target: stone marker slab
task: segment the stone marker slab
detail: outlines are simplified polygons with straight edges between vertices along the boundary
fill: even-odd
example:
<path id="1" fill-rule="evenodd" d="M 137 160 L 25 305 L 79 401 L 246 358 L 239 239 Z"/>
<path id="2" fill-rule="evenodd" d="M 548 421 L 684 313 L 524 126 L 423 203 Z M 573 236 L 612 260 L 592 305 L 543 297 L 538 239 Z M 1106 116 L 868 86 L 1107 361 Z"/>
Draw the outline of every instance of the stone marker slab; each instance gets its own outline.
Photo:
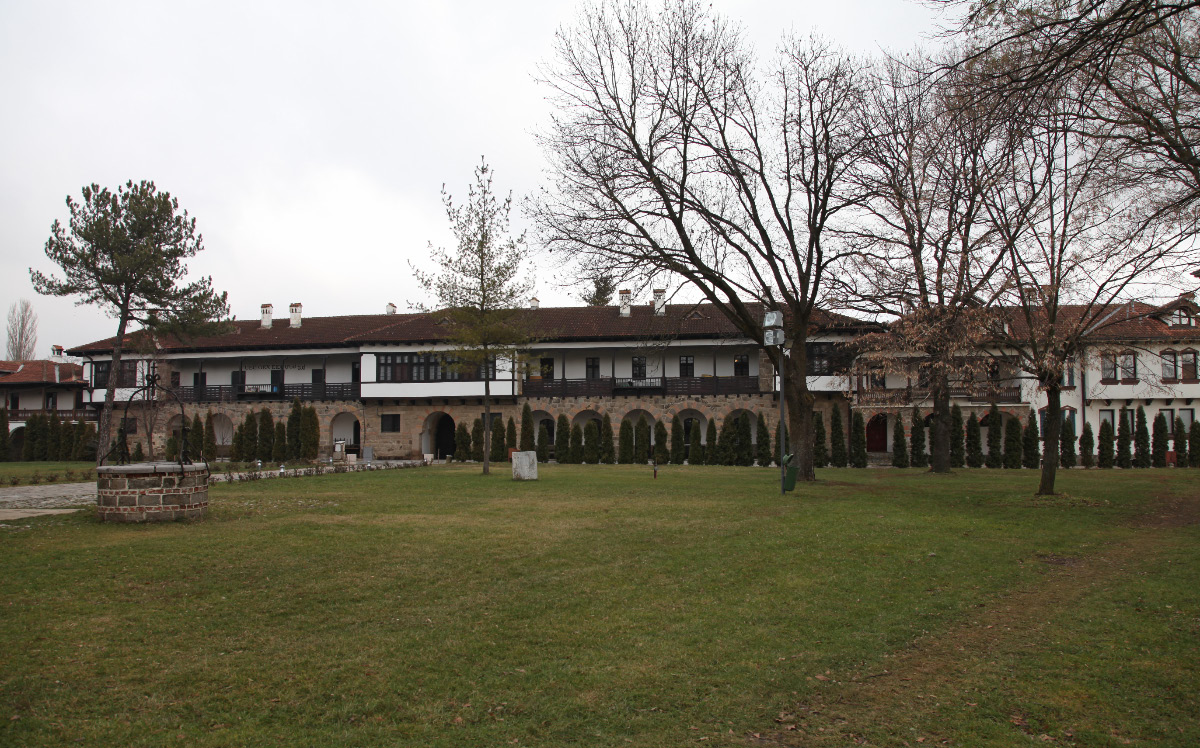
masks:
<path id="1" fill-rule="evenodd" d="M 513 480 L 538 480 L 537 459 L 536 451 L 526 451 L 512 453 L 512 466 Z"/>

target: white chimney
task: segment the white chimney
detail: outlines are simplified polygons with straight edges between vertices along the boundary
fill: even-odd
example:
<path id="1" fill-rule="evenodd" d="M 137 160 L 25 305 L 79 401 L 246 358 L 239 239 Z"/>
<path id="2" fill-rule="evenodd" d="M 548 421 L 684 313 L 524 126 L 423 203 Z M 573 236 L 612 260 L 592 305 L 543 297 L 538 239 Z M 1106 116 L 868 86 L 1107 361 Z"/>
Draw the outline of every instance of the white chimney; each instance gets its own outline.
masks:
<path id="1" fill-rule="evenodd" d="M 302 325 L 302 303 L 291 303 L 289 307 L 290 319 L 290 327 L 297 328 Z"/>
<path id="2" fill-rule="evenodd" d="M 273 305 L 268 303 L 261 305 L 261 320 L 262 318 L 261 327 L 271 329 L 272 323 Z"/>
<path id="3" fill-rule="evenodd" d="M 631 292 L 628 290 L 619 290 L 620 308 L 620 317 L 629 317 L 631 310 Z"/>
<path id="4" fill-rule="evenodd" d="M 385 313 L 388 315 L 395 315 L 397 310 L 397 306 L 393 303 L 388 303 L 385 308 Z"/>
<path id="5" fill-rule="evenodd" d="M 539 309 L 539 300 L 537 297 L 533 297 L 530 301 L 530 309 Z"/>
<path id="6" fill-rule="evenodd" d="M 61 361 L 65 359 L 63 346 L 59 345 L 52 345 L 52 358 L 56 359 Z"/>
<path id="7" fill-rule="evenodd" d="M 665 316 L 665 289 L 653 289 L 653 296 L 654 314 L 657 316 Z"/>

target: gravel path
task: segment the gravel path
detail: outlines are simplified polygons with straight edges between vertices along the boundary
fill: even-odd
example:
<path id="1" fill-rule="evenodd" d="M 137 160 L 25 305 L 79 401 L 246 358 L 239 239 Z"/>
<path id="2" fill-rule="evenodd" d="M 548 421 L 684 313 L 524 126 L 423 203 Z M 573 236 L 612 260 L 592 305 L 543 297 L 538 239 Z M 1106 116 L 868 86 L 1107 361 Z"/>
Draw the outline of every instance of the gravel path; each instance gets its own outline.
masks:
<path id="1" fill-rule="evenodd" d="M 53 509 L 70 508 L 94 505 L 96 494 L 96 482 L 83 482 L 81 483 L 59 483 L 9 487 L 0 487 L 0 509 Z"/>

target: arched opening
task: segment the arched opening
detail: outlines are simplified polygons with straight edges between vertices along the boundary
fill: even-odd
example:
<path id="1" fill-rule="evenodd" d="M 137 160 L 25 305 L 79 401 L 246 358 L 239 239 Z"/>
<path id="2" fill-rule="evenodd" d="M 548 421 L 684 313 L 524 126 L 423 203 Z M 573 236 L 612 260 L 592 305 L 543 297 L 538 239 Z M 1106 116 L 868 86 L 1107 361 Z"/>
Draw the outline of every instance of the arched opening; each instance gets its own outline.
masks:
<path id="1" fill-rule="evenodd" d="M 217 413 L 213 415 L 212 423 L 215 440 L 218 448 L 218 455 L 227 456 L 227 450 L 231 446 L 234 432 L 234 426 L 232 421 L 227 415 Z"/>
<path id="2" fill-rule="evenodd" d="M 690 448 L 694 429 L 698 429 L 699 441 L 704 444 L 706 437 L 707 418 L 696 409 L 684 409 L 677 414 L 682 424 L 685 459 L 690 459 Z"/>
<path id="3" fill-rule="evenodd" d="M 577 424 L 580 426 L 581 430 L 585 430 L 589 422 L 593 421 L 597 421 L 597 428 L 602 422 L 602 415 L 593 410 L 584 410 L 577 414 L 572 421 L 573 426 Z"/>
<path id="4" fill-rule="evenodd" d="M 539 443 L 539 437 L 540 427 L 545 426 L 546 428 L 549 443 L 553 445 L 555 419 L 552 415 L 543 410 L 533 410 L 531 414 L 533 425 L 535 444 Z"/>
<path id="5" fill-rule="evenodd" d="M 640 420 L 644 419 L 649 429 L 650 437 L 650 444 L 654 444 L 654 428 L 656 421 L 652 414 L 645 410 L 641 409 L 633 409 L 625 414 L 622 421 L 628 421 L 635 430 Z"/>
<path id="6" fill-rule="evenodd" d="M 445 459 L 455 454 L 455 431 L 456 425 L 453 419 L 449 414 L 442 412 L 436 412 L 431 414 L 426 418 L 421 437 L 422 450 L 423 454 L 433 454 L 435 459 Z"/>
<path id="7" fill-rule="evenodd" d="M 749 425 L 750 439 L 752 445 L 757 445 L 757 415 L 752 411 L 745 409 L 737 409 L 728 414 L 735 419 L 739 419 L 743 417 L 747 419 Z"/>
<path id="8" fill-rule="evenodd" d="M 175 413 L 167 422 L 165 432 L 168 438 L 173 437 L 177 440 L 181 439 L 182 431 L 182 426 L 183 420 L 181 415 Z"/>
<path id="9" fill-rule="evenodd" d="M 333 418 L 330 425 L 330 447 L 339 440 L 345 440 L 347 453 L 358 454 L 360 442 L 360 423 L 353 413 L 343 412 Z"/>
<path id="10" fill-rule="evenodd" d="M 888 452 L 888 416 L 884 413 L 879 413 L 870 418 L 866 426 L 866 447 L 868 452 Z"/>

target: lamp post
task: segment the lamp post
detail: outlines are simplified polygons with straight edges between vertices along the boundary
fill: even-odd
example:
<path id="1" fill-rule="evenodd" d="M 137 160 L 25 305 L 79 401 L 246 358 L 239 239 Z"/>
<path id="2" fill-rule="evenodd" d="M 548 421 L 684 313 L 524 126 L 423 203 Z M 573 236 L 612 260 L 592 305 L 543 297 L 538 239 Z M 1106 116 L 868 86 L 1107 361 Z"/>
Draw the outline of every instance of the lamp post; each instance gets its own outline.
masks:
<path id="1" fill-rule="evenodd" d="M 764 346 L 777 346 L 779 353 L 779 405 L 780 409 L 779 418 L 779 461 L 781 472 L 781 495 L 786 494 L 785 437 L 785 399 L 784 395 L 785 383 L 785 369 L 783 365 L 785 334 L 782 328 L 782 313 L 778 311 L 767 311 L 764 317 Z"/>

